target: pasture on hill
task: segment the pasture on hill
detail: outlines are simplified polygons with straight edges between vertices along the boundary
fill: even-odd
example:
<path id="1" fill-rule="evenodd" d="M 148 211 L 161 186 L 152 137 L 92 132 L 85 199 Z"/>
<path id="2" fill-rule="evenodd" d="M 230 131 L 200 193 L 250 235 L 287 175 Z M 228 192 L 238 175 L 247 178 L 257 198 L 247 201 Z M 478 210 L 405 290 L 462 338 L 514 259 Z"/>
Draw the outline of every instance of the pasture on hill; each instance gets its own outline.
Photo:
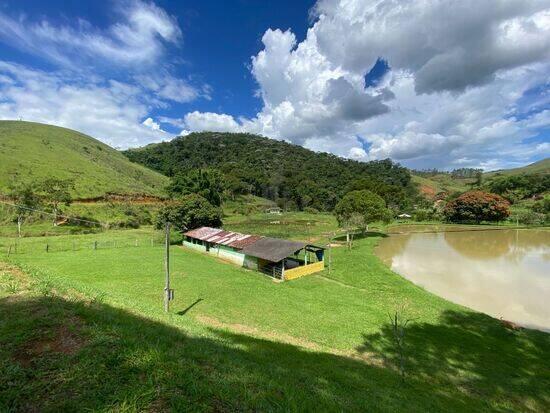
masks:
<path id="1" fill-rule="evenodd" d="M 121 153 L 105 144 L 89 136 L 69 129 L 36 123 L 20 121 L 0 121 L 0 195 L 5 194 L 11 184 L 39 183 L 48 178 L 70 179 L 74 181 L 73 197 L 81 199 L 102 197 L 109 193 L 127 195 L 145 195 L 162 196 L 164 187 L 168 184 L 168 178 L 158 173 L 131 162 Z"/>
<path id="2" fill-rule="evenodd" d="M 163 268 L 162 234 L 147 228 L 137 230 L 109 231 L 98 234 L 21 239 L 18 252 L 6 258 L 5 248 L 13 239 L 0 238 L 1 260 L 8 262 L 0 268 L 0 315 L 0 358 L 4 379 L 0 387 L 0 410 L 41 410 L 160 411 L 181 410 L 204 411 L 547 411 L 550 406 L 550 335 L 535 330 L 509 330 L 499 321 L 443 300 L 410 283 L 384 266 L 374 255 L 374 248 L 382 234 L 374 232 L 356 242 L 354 249 L 333 247 L 333 270 L 280 284 L 254 271 L 245 270 L 175 244 L 171 246 L 172 282 L 176 294 L 169 315 L 162 310 Z M 399 355 L 388 315 L 403 306 L 403 316 L 412 320 L 406 329 L 405 349 L 405 382 L 397 369 Z M 268 231 L 268 224 L 252 224 L 251 228 L 235 221 L 237 228 L 250 233 Z M 319 224 L 316 236 L 321 237 L 325 227 Z M 104 244 L 96 250 L 92 247 L 94 240 Z M 46 253 L 45 242 L 53 243 Z"/>

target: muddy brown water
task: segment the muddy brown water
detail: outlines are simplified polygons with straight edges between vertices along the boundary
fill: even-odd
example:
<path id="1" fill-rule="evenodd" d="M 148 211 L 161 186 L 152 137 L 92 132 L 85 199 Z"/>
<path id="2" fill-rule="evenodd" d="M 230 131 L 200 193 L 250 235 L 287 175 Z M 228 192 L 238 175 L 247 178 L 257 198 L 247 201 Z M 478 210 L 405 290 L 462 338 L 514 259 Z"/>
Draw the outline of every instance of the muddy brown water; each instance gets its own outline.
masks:
<path id="1" fill-rule="evenodd" d="M 411 281 L 440 296 L 454 302 L 502 319 L 511 321 L 527 327 L 550 331 L 550 230 L 540 229 L 520 229 L 463 231 L 465 229 L 448 227 L 443 231 L 439 228 L 414 226 L 414 228 L 400 228 L 401 233 L 394 233 L 383 239 L 376 250 L 377 255 L 393 270 Z"/>

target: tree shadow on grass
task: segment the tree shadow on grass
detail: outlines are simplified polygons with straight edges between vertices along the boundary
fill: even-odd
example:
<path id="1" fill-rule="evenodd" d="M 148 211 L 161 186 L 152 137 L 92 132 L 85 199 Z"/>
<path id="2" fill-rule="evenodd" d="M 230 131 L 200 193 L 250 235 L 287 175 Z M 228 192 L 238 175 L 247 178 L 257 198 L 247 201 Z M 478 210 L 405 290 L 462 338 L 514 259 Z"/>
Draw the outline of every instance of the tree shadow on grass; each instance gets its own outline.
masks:
<path id="1" fill-rule="evenodd" d="M 420 380 L 424 379 L 445 385 L 454 385 L 461 389 L 464 393 L 495 401 L 494 407 L 504 410 L 538 411 L 550 411 L 550 335 L 536 330 L 512 330 L 505 327 L 501 322 L 481 313 L 445 311 L 438 324 L 422 323 L 413 323 L 406 326 L 405 347 L 405 368 L 409 378 Z M 379 333 L 364 335 L 364 344 L 357 350 L 363 353 L 377 354 L 386 366 L 398 366 L 399 353 L 395 342 L 392 326 L 389 322 Z M 514 407 L 509 406 L 512 400 Z"/>
<path id="2" fill-rule="evenodd" d="M 376 231 L 368 231 L 364 233 L 360 232 L 356 233 L 354 233 L 353 238 L 354 241 L 359 240 L 370 238 L 384 238 L 388 237 L 388 235 L 384 233 Z M 346 240 L 346 235 L 344 234 L 345 235 L 340 235 L 332 239 L 335 241 L 340 242 L 345 242 Z"/>
<path id="3" fill-rule="evenodd" d="M 458 392 L 454 385 L 442 386 L 426 380 L 413 377 L 403 386 L 394 369 L 370 364 L 358 359 L 308 350 L 295 346 L 216 329 L 203 328 L 191 336 L 180 329 L 97 302 L 89 304 L 57 297 L 35 297 L 13 296 L 0 301 L 0 411 L 150 411 L 451 411 L 479 411 L 487 404 L 483 399 L 475 395 Z M 537 354 L 534 348 L 529 354 L 525 371 L 534 367 L 546 353 Z M 474 363 L 470 368 L 477 372 L 475 362 L 485 366 L 485 362 L 470 356 L 465 362 Z M 435 345 L 427 361 L 433 363 L 437 357 Z M 498 386 L 508 388 L 504 378 L 496 378 Z M 419 357 L 415 369 L 423 368 Z"/>

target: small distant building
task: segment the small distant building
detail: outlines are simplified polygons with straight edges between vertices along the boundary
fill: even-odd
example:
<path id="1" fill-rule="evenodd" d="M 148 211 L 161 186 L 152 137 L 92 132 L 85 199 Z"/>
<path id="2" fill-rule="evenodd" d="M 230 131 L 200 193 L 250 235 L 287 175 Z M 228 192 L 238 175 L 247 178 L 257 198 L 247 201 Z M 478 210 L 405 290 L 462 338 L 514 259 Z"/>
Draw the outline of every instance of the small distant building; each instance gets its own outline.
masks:
<path id="1" fill-rule="evenodd" d="M 273 277 L 283 280 L 289 280 L 324 270 L 324 248 L 313 245 L 308 243 L 261 236 L 244 234 L 222 230 L 217 228 L 203 227 L 184 233 L 183 246 L 207 253 L 246 268 L 256 270 Z"/>
<path id="2" fill-rule="evenodd" d="M 410 219 L 412 216 L 406 213 L 404 213 L 399 215 L 398 214 L 398 218 L 403 219 Z"/>
<path id="3" fill-rule="evenodd" d="M 282 209 L 279 207 L 271 207 L 267 209 L 266 208 L 266 213 L 280 215 L 282 214 Z"/>

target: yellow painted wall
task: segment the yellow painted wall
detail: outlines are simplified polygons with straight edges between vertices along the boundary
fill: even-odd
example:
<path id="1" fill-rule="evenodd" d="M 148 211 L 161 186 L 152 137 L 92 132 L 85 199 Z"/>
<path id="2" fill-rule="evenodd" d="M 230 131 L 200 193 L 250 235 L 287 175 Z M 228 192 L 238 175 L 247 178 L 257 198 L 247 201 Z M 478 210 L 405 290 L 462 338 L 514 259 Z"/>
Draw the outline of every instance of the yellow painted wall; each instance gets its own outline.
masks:
<path id="1" fill-rule="evenodd" d="M 304 266 L 301 266 L 293 269 L 285 270 L 284 275 L 286 280 L 290 280 L 298 278 L 307 275 L 324 270 L 324 262 L 320 261 L 322 262 L 318 262 Z"/>

